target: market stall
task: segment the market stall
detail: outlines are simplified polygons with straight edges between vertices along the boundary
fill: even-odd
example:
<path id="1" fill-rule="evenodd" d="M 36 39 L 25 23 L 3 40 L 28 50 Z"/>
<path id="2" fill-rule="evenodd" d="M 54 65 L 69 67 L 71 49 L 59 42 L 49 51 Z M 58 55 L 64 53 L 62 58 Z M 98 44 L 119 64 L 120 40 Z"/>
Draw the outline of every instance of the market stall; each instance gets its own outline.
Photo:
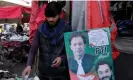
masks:
<path id="1" fill-rule="evenodd" d="M 1 49 L 0 56 L 0 80 L 3 78 L 7 78 L 6 79 L 10 78 L 14 78 L 17 76 L 13 76 L 13 75 L 10 71 L 9 66 L 10 68 L 14 67 L 15 62 L 16 63 L 20 63 L 25 57 L 26 59 L 29 51 L 30 46 L 29 41 L 29 20 L 30 16 L 31 8 L 18 5 L 13 5 L 11 6 L 0 6 L 0 51 Z M 22 30 L 19 29 L 21 28 Z"/>

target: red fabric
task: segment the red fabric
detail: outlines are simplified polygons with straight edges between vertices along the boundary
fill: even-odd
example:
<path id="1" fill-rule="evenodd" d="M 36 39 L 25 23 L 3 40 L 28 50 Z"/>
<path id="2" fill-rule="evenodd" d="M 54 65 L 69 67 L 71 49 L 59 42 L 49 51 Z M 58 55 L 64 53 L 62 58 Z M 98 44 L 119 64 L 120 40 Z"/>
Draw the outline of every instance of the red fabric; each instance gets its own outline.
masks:
<path id="1" fill-rule="evenodd" d="M 48 4 L 44 4 L 40 10 L 40 12 L 39 12 L 37 17 L 35 21 L 36 21 L 38 25 L 42 23 L 46 18 L 44 15 L 44 11 L 47 5 Z"/>
<path id="2" fill-rule="evenodd" d="M 79 75 L 83 77 L 91 76 L 95 76 L 94 79 L 91 80 L 98 80 L 99 79 L 97 75 L 93 72 L 90 72 L 84 75 Z M 82 80 L 78 78 L 78 76 L 71 71 L 69 69 L 70 79 L 71 80 Z"/>
<path id="3" fill-rule="evenodd" d="M 36 29 L 38 25 L 37 26 L 36 20 L 35 22 L 38 12 L 39 14 L 40 9 L 38 5 L 38 1 L 32 1 L 32 5 L 31 12 L 30 21 L 29 25 L 30 23 L 30 44 L 32 42 L 35 32 Z"/>
<path id="4" fill-rule="evenodd" d="M 22 17 L 21 13 L 22 14 L 21 6 L 10 6 L 8 7 L 0 7 L 0 18 L 5 19 L 6 19 L 9 18 L 7 19 L 12 18 L 21 18 Z"/>
<path id="5" fill-rule="evenodd" d="M 63 19 L 66 19 L 66 12 L 62 10 L 60 17 Z"/>
<path id="6" fill-rule="evenodd" d="M 39 8 L 38 3 L 37 5 L 37 1 L 33 1 L 32 10 L 32 14 L 30 20 L 30 44 L 32 42 L 34 35 L 36 31 L 36 30 L 40 24 L 44 21 L 45 21 L 46 17 L 44 16 L 44 12 L 47 4 L 44 4 L 43 7 Z M 63 10 L 60 16 L 60 17 L 64 19 L 65 17 L 65 13 Z"/>
<path id="7" fill-rule="evenodd" d="M 31 8 L 23 7 L 22 6 L 22 11 L 26 13 L 30 13 L 29 14 L 31 13 Z"/>
<path id="8" fill-rule="evenodd" d="M 112 19 L 111 14 L 109 10 L 110 6 L 110 2 L 108 1 L 100 1 L 102 9 L 102 13 L 103 17 L 102 18 L 101 13 L 99 7 L 98 1 L 88 1 L 87 4 L 87 11 L 88 9 L 87 14 L 87 29 L 91 29 L 100 28 L 110 27 L 111 25 L 111 21 L 114 22 L 113 17 Z M 115 24 L 115 27 L 111 33 L 111 37 L 112 47 L 112 51 L 113 55 L 112 53 L 113 60 L 114 58 L 115 60 L 120 53 L 118 49 L 113 45 L 115 44 L 113 44 L 116 38 L 117 32 L 117 28 Z M 102 24 L 102 20 L 103 18 L 103 22 Z M 112 20 L 109 19 L 110 17 L 111 19 Z"/>
<path id="9" fill-rule="evenodd" d="M 38 12 L 39 14 L 40 8 L 38 5 L 38 1 L 32 1 L 31 16 L 30 21 L 30 22 L 34 22 L 36 19 Z"/>

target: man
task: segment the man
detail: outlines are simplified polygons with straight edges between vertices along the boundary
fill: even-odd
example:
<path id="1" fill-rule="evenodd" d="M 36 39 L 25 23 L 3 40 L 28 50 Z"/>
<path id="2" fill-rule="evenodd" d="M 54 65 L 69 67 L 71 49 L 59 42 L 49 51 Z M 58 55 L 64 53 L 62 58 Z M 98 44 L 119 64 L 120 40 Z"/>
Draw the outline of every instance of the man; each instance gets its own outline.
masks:
<path id="1" fill-rule="evenodd" d="M 16 29 L 17 34 L 18 33 L 22 33 L 23 31 L 23 29 L 20 23 L 18 23 Z"/>
<path id="2" fill-rule="evenodd" d="M 109 62 L 105 61 L 101 60 L 103 61 L 98 62 L 96 66 L 96 71 L 99 77 L 99 80 L 113 80 L 112 77 L 112 73 L 113 75 L 111 68 L 111 64 L 110 66 Z"/>
<path id="3" fill-rule="evenodd" d="M 64 44 L 64 32 L 71 31 L 71 27 L 63 20 L 59 18 L 61 11 L 61 5 L 57 2 L 50 2 L 47 6 L 45 10 L 46 21 L 40 25 L 40 26 L 37 30 L 36 34 L 32 43 L 28 58 L 27 66 L 23 72 L 22 75 L 24 77 L 26 73 L 30 74 L 31 70 L 31 67 L 38 49 L 39 47 L 39 58 L 38 65 L 39 75 L 40 80 L 69 80 L 68 77 L 69 79 L 68 73 L 66 60 L 65 56 L 66 54 Z"/>
<path id="4" fill-rule="evenodd" d="M 70 49 L 71 49 L 73 53 L 73 57 L 68 58 L 69 69 L 74 73 L 79 75 L 83 75 L 88 73 L 91 69 L 93 65 L 94 61 L 94 56 L 90 55 L 91 54 L 86 54 L 85 51 L 85 43 L 86 45 L 85 36 L 80 32 L 73 32 L 70 37 L 69 44 L 70 42 Z"/>

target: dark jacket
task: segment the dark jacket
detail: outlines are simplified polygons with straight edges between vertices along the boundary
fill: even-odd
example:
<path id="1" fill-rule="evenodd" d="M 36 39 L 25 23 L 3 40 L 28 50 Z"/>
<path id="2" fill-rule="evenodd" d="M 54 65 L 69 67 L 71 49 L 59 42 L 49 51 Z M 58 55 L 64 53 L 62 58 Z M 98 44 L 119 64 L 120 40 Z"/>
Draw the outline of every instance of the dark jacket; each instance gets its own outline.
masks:
<path id="1" fill-rule="evenodd" d="M 23 30 L 22 26 L 18 25 L 16 28 L 16 32 L 23 32 Z"/>
<path id="2" fill-rule="evenodd" d="M 85 74 L 87 73 L 92 69 L 94 62 L 95 59 L 94 56 L 87 54 L 86 53 L 82 59 L 82 64 Z M 75 57 L 71 57 L 68 59 L 69 69 L 70 70 L 74 73 L 77 74 L 78 66 L 77 61 L 73 58 Z"/>
<path id="3" fill-rule="evenodd" d="M 67 67 L 67 63 L 66 58 L 63 57 L 66 55 L 64 41 L 64 32 L 66 32 L 71 31 L 71 27 L 68 24 L 68 23 L 63 20 L 59 20 L 61 21 L 56 25 L 55 29 L 57 29 L 51 32 L 48 28 L 48 24 L 46 22 L 42 24 L 41 25 L 38 29 L 39 35 L 39 61 L 38 65 L 39 73 L 40 74 L 44 76 L 50 76 L 52 77 L 61 76 L 65 75 L 63 74 L 68 72 Z M 61 56 L 63 60 L 63 61 L 59 67 L 57 68 L 53 68 L 51 67 L 53 60 L 58 57 Z"/>

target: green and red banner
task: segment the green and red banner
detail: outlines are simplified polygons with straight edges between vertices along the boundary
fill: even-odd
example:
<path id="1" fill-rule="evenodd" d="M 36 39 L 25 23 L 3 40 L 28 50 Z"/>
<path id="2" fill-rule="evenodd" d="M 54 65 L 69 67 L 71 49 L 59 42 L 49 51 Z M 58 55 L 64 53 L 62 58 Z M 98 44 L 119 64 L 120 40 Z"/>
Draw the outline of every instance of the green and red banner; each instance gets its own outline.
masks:
<path id="1" fill-rule="evenodd" d="M 114 80 L 113 67 L 112 54 L 111 43 L 110 36 L 110 32 L 109 28 L 101 28 L 99 29 L 94 29 L 87 31 L 86 30 L 80 31 L 68 32 L 64 34 L 65 45 L 66 49 L 68 64 L 69 66 L 70 80 Z"/>

